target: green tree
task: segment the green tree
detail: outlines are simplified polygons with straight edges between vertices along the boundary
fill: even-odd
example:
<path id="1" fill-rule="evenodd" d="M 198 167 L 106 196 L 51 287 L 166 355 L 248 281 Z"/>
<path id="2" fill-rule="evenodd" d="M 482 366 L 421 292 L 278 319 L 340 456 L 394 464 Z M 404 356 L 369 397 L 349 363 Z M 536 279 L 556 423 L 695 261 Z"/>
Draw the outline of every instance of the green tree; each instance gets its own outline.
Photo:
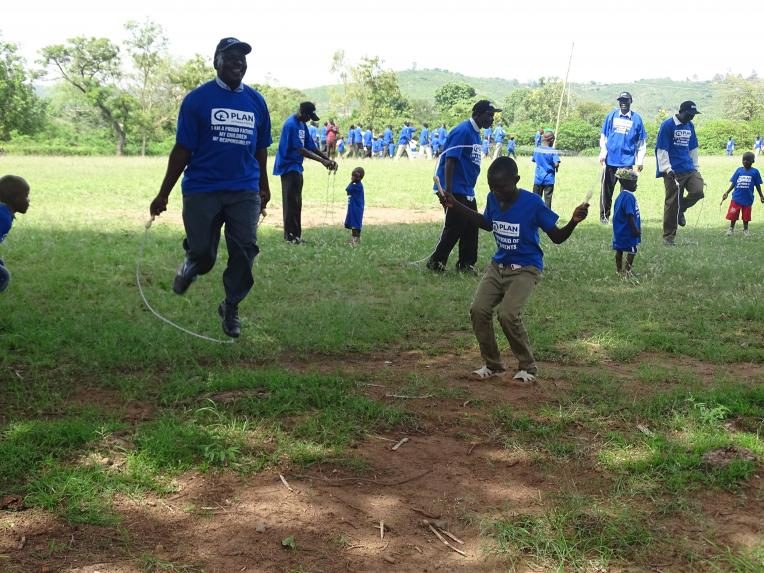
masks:
<path id="1" fill-rule="evenodd" d="M 557 79 L 540 78 L 537 83 L 539 87 L 527 88 L 522 88 L 512 91 L 505 100 L 503 116 L 509 123 L 522 122 L 530 122 L 540 127 L 545 126 L 554 127 L 556 121 L 563 84 Z M 563 105 L 562 120 L 571 112 L 569 106 Z"/>
<path id="2" fill-rule="evenodd" d="M 17 53 L 17 45 L 0 41 L 0 140 L 9 140 L 12 131 L 16 131 L 22 134 L 32 134 L 41 129 L 44 123 L 44 105 L 37 96 L 31 83 L 32 74 L 28 73 L 21 58 Z"/>
<path id="3" fill-rule="evenodd" d="M 750 121 L 764 115 L 764 82 L 755 78 L 744 80 L 741 76 L 727 75 L 721 86 L 723 97 L 724 116 L 729 119 L 736 119 Z"/>
<path id="4" fill-rule="evenodd" d="M 125 26 L 130 35 L 126 43 L 128 52 L 132 60 L 134 72 L 131 76 L 132 82 L 131 91 L 137 102 L 137 107 L 133 120 L 133 126 L 136 136 L 141 140 L 141 155 L 145 155 L 148 141 L 157 137 L 175 113 L 174 101 L 166 96 L 172 91 L 167 70 L 169 64 L 165 54 L 168 41 L 161 26 L 146 19 L 143 23 L 129 21 Z"/>
<path id="5" fill-rule="evenodd" d="M 475 89 L 471 86 L 465 83 L 447 83 L 437 89 L 434 95 L 435 104 L 441 113 L 447 113 L 457 104 L 470 101 L 475 97 L 476 93 Z"/>
<path id="6" fill-rule="evenodd" d="M 180 65 L 174 65 L 170 67 L 169 74 L 170 83 L 177 89 L 174 98 L 176 104 L 179 104 L 185 94 L 204 83 L 214 78 L 216 73 L 214 69 L 202 55 L 197 54 Z"/>
<path id="7" fill-rule="evenodd" d="M 355 114 L 358 122 L 365 126 L 378 126 L 390 123 L 397 123 L 409 114 L 410 104 L 401 93 L 396 74 L 391 70 L 382 69 L 382 60 L 377 57 L 364 57 L 358 65 L 350 68 L 351 83 L 349 85 L 349 95 L 360 104 Z"/>
<path id="8" fill-rule="evenodd" d="M 118 85 L 122 77 L 120 66 L 119 48 L 106 38 L 93 38 L 77 37 L 68 40 L 66 44 L 51 45 L 43 48 L 41 64 L 47 68 L 54 68 L 63 80 L 84 94 L 89 104 L 97 108 L 104 119 L 110 126 L 116 138 L 116 153 L 120 156 L 124 154 L 127 137 L 127 126 L 131 113 L 136 107 L 136 100 Z"/>

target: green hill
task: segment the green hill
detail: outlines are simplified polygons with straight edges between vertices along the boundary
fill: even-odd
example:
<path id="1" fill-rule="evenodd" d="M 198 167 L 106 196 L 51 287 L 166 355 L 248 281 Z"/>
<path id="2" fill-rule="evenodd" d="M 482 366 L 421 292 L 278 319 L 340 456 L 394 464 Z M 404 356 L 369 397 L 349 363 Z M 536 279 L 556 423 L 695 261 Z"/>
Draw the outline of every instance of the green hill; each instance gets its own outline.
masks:
<path id="1" fill-rule="evenodd" d="M 721 113 L 721 104 L 717 83 L 710 81 L 678 81 L 664 78 L 662 79 L 641 79 L 636 82 L 604 84 L 595 82 L 571 84 L 570 88 L 572 97 L 580 101 L 592 101 L 615 106 L 615 99 L 618 93 L 625 90 L 631 92 L 634 98 L 634 108 L 648 118 L 654 117 L 662 109 L 674 111 L 682 101 L 690 99 L 696 102 L 705 117 L 719 117 Z M 396 72 L 402 93 L 410 100 L 432 101 L 435 93 L 440 87 L 448 83 L 466 83 L 473 87 L 479 95 L 485 96 L 499 103 L 513 90 L 522 87 L 534 87 L 529 84 L 522 84 L 517 81 L 500 78 L 482 78 L 472 77 L 439 69 L 424 69 L 420 70 L 407 70 Z M 331 110 L 330 102 L 332 89 L 340 90 L 341 86 L 328 85 L 312 88 L 306 88 L 301 90 L 318 105 L 319 110 Z"/>

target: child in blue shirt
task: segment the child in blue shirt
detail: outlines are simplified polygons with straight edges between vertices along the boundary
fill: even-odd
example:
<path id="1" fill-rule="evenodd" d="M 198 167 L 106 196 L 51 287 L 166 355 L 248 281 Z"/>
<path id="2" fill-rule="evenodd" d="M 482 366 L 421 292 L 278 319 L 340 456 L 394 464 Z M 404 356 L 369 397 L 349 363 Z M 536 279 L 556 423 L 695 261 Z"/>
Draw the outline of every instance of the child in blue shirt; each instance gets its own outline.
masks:
<path id="1" fill-rule="evenodd" d="M 736 170 L 730 179 L 731 185 L 723 195 L 722 202 L 732 193 L 732 197 L 726 217 L 730 222 L 730 226 L 727 231 L 727 236 L 733 236 L 735 225 L 739 217 L 742 216 L 744 231 L 744 236 L 750 236 L 749 225 L 754 198 L 753 191 L 754 185 L 763 204 L 764 196 L 761 189 L 762 178 L 758 169 L 752 167 L 756 156 L 751 152 L 745 152 L 742 159 L 743 167 Z"/>
<path id="2" fill-rule="evenodd" d="M 19 213 L 25 214 L 29 207 L 29 195 L 30 189 L 28 184 L 23 178 L 13 175 L 7 175 L 0 178 L 0 243 L 2 243 L 7 235 L 10 231 L 16 214 Z M 0 292 L 3 292 L 8 286 L 10 281 L 11 275 L 5 266 L 4 261 L 0 258 Z"/>
<path id="3" fill-rule="evenodd" d="M 542 196 L 547 207 L 551 208 L 555 182 L 555 175 L 559 168 L 560 163 L 560 159 L 558 154 L 552 150 L 555 137 L 553 132 L 549 131 L 544 134 L 541 141 L 541 145 L 535 149 L 531 160 L 536 164 L 533 192 L 538 195 Z"/>
<path id="4" fill-rule="evenodd" d="M 615 202 L 612 215 L 613 233 L 612 249 L 616 251 L 615 259 L 617 274 L 631 279 L 633 262 L 639 245 L 641 241 L 641 221 L 639 208 L 635 194 L 637 187 L 637 174 L 630 168 L 619 168 L 615 174 L 621 185 L 621 191 Z M 626 252 L 626 263 L 624 268 L 623 257 Z"/>
<path id="5" fill-rule="evenodd" d="M 356 245 L 360 243 L 360 236 L 361 232 L 364 208 L 364 189 L 361 182 L 365 174 L 364 168 L 358 167 L 351 172 L 351 181 L 346 190 L 348 197 L 348 207 L 344 227 L 351 230 L 351 244 Z"/>
<path id="6" fill-rule="evenodd" d="M 340 157 L 340 158 L 344 158 L 345 153 L 346 149 L 344 138 L 340 137 L 337 141 L 337 151 Z"/>
<path id="7" fill-rule="evenodd" d="M 441 198 L 444 206 L 458 211 L 484 230 L 493 232 L 497 249 L 477 289 L 470 311 L 473 328 L 485 365 L 472 373 L 474 377 L 481 380 L 503 375 L 505 368 L 501 358 L 494 331 L 493 314 L 497 310 L 498 320 L 518 361 L 518 369 L 513 379 L 525 382 L 534 382 L 537 372 L 537 367 L 522 318 L 524 308 L 541 276 L 543 268 L 543 252 L 540 246 L 539 229 L 543 230 L 556 245 L 568 239 L 578 224 L 586 218 L 589 204 L 581 204 L 574 210 L 571 220 L 562 228 L 557 227 L 558 215 L 549 209 L 537 195 L 516 187 L 520 179 L 515 161 L 508 157 L 498 157 L 489 167 L 487 177 L 490 190 L 483 215 L 462 204 L 447 189 Z"/>
<path id="8" fill-rule="evenodd" d="M 516 155 L 515 151 L 516 149 L 516 145 L 515 136 L 510 136 L 507 145 L 507 155 L 512 157 L 516 159 Z"/>

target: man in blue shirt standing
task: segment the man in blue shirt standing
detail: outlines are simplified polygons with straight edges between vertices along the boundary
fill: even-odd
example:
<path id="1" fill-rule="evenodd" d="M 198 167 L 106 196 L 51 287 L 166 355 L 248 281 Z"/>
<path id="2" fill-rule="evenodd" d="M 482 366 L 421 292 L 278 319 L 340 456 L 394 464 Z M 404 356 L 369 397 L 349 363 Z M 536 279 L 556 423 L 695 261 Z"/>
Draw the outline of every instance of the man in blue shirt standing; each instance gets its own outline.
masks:
<path id="1" fill-rule="evenodd" d="M 301 224 L 302 195 L 303 181 L 303 159 L 308 158 L 321 163 L 330 171 L 337 171 L 337 164 L 315 145 L 308 135 L 308 129 L 306 124 L 308 120 L 318 121 L 315 105 L 311 102 L 302 102 L 297 113 L 287 118 L 282 129 L 278 150 L 274 164 L 274 175 L 281 176 L 282 191 L 284 239 L 293 244 L 303 244 Z"/>
<path id="2" fill-rule="evenodd" d="M 186 235 L 183 244 L 186 254 L 185 259 L 178 269 L 173 284 L 174 293 L 183 294 L 197 277 L 207 273 L 214 267 L 223 224 L 228 252 L 228 264 L 223 276 L 225 299 L 218 307 L 223 331 L 230 337 L 239 337 L 241 330 L 237 307 L 253 286 L 252 266 L 258 251 L 256 232 L 259 215 L 271 198 L 267 173 L 267 148 L 272 143 L 270 117 L 266 102 L 260 93 L 242 83 L 247 67 L 246 55 L 251 52 L 251 45 L 228 36 L 217 44 L 213 61 L 217 76 L 186 95 L 180 107 L 175 144 L 170 153 L 166 172 L 158 193 L 150 206 L 150 213 L 154 218 L 166 210 L 170 193 L 182 173 L 183 218 Z"/>
<path id="3" fill-rule="evenodd" d="M 735 146 L 735 142 L 733 137 L 729 137 L 725 150 L 727 156 L 731 156 L 734 154 Z"/>
<path id="4" fill-rule="evenodd" d="M 445 142 L 443 156 L 439 159 L 436 175 L 445 191 L 449 192 L 458 201 L 473 211 L 477 210 L 474 188 L 479 174 L 482 156 L 481 129 L 492 127 L 495 112 L 501 112 L 487 100 L 480 100 L 473 106 L 471 118 L 455 126 L 449 133 Z M 445 224 L 438 243 L 427 263 L 427 268 L 435 272 L 444 272 L 449 255 L 458 242 L 459 254 L 456 266 L 456 271 L 476 274 L 476 268 L 478 245 L 478 228 L 474 221 L 455 209 L 445 208 Z"/>
<path id="5" fill-rule="evenodd" d="M 656 178 L 663 177 L 665 192 L 663 223 L 663 239 L 666 246 L 674 246 L 677 227 L 686 225 L 685 211 L 704 197 L 704 182 L 698 170 L 698 142 L 692 120 L 699 112 L 695 103 L 691 101 L 685 101 L 680 105 L 678 113 L 664 121 L 660 126 L 656 142 Z"/>
<path id="6" fill-rule="evenodd" d="M 393 144 L 393 136 L 392 125 L 388 125 L 383 132 L 383 137 L 382 141 L 383 145 L 383 157 L 392 156 L 392 153 L 390 153 L 390 148 Z"/>
<path id="7" fill-rule="evenodd" d="M 399 134 L 398 145 L 395 157 L 396 160 L 400 159 L 405 152 L 409 159 L 411 159 L 408 150 L 409 145 L 412 139 L 416 129 L 412 127 L 409 121 L 406 121 Z"/>
<path id="8" fill-rule="evenodd" d="M 432 147 L 431 143 L 429 127 L 427 123 L 424 123 L 421 131 L 419 140 L 420 148 L 420 157 L 427 159 L 432 159 Z"/>
<path id="9" fill-rule="evenodd" d="M 632 97 L 629 92 L 624 91 L 619 94 L 617 99 L 619 107 L 608 114 L 603 124 L 600 137 L 600 151 L 599 160 L 604 169 L 600 197 L 600 220 L 602 224 L 608 224 L 611 215 L 612 199 L 617 180 L 616 171 L 621 168 L 635 169 L 639 172 L 643 171 L 647 134 L 641 116 L 631 110 Z"/>

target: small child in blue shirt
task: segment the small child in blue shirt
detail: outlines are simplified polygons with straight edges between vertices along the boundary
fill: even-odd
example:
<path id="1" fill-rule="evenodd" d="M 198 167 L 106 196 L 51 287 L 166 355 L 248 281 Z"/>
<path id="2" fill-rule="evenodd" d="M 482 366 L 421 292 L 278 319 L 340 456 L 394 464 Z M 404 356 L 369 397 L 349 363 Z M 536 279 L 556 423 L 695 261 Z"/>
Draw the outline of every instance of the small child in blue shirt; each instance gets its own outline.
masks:
<path id="1" fill-rule="evenodd" d="M 735 171 L 730 180 L 730 186 L 723 195 L 722 204 L 732 191 L 732 197 L 726 217 L 730 222 L 726 235 L 733 236 L 735 225 L 739 217 L 743 219 L 743 236 L 749 236 L 749 223 L 751 219 L 752 206 L 754 202 L 754 186 L 756 189 L 763 204 L 764 196 L 761 189 L 762 179 L 760 172 L 752 166 L 755 161 L 755 155 L 751 152 L 745 152 L 742 158 L 742 166 Z"/>
<path id="2" fill-rule="evenodd" d="M 627 278 L 632 278 L 632 267 L 641 239 L 641 221 L 639 207 L 635 194 L 637 187 L 637 173 L 628 168 L 619 168 L 615 174 L 621 185 L 621 191 L 615 202 L 612 218 L 613 230 L 613 240 L 612 247 L 616 252 L 615 256 L 616 268 L 618 274 Z M 623 264 L 623 256 L 626 252 L 626 265 Z"/>
<path id="3" fill-rule="evenodd" d="M 364 208 L 364 188 L 361 182 L 365 174 L 363 167 L 356 167 L 351 174 L 351 181 L 346 190 L 348 197 L 348 207 L 344 227 L 351 230 L 351 237 L 350 244 L 355 245 L 360 244 L 360 236 L 361 232 Z"/>
<path id="4" fill-rule="evenodd" d="M 474 378 L 482 380 L 503 375 L 505 371 L 494 332 L 494 311 L 518 362 L 518 369 L 513 378 L 524 383 L 536 380 L 537 366 L 523 320 L 524 307 L 541 277 L 543 268 L 543 252 L 540 245 L 539 230 L 543 231 L 556 245 L 566 241 L 579 223 L 588 215 L 588 204 L 582 204 L 575 208 L 570 221 L 563 227 L 557 227 L 558 215 L 548 208 L 537 195 L 517 187 L 520 178 L 514 158 L 500 157 L 491 163 L 487 175 L 490 191 L 487 198 L 485 211 L 482 215 L 460 202 L 447 190 L 441 195 L 441 201 L 445 207 L 456 209 L 484 230 L 493 232 L 497 249 L 476 291 L 470 311 L 473 328 L 485 365 L 472 373 Z"/>
<path id="5" fill-rule="evenodd" d="M 29 195 L 30 189 L 28 184 L 23 178 L 13 175 L 7 175 L 0 178 L 0 243 L 2 243 L 12 227 L 16 213 L 26 213 L 29 207 Z M 4 261 L 0 258 L 0 292 L 3 292 L 8 286 L 10 281 L 11 275 L 5 266 Z"/>

